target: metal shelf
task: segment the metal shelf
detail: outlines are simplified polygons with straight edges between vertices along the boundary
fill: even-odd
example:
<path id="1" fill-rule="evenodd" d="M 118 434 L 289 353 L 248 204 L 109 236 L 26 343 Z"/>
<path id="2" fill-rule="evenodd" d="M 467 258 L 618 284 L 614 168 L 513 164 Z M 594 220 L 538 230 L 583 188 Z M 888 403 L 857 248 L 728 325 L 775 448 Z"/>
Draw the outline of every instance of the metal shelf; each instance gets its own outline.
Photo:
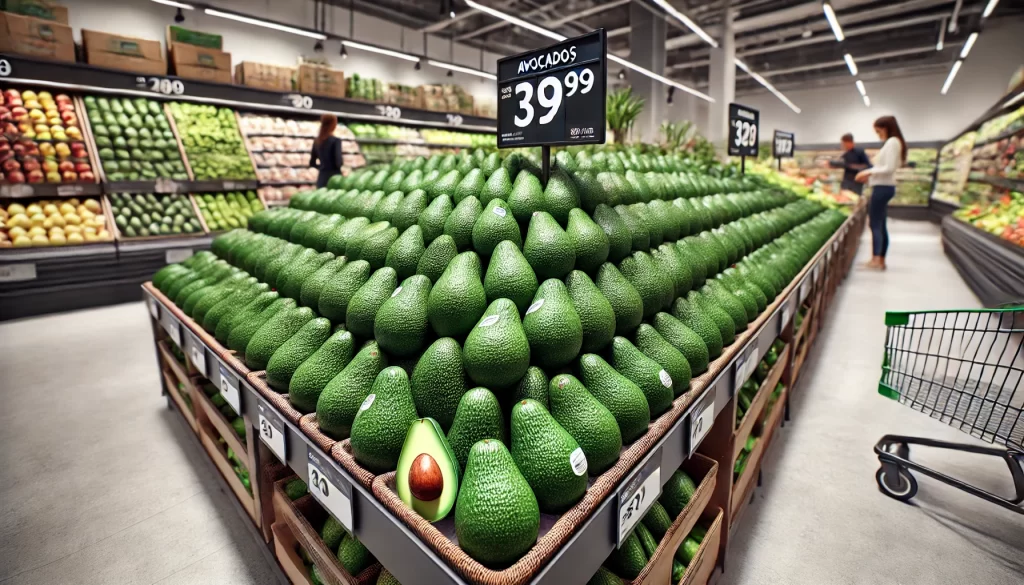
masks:
<path id="1" fill-rule="evenodd" d="M 97 183 L 69 183 L 65 184 L 53 183 L 28 183 L 14 184 L 6 183 L 0 185 L 0 198 L 12 199 L 38 197 L 69 197 L 96 196 L 102 194 L 102 186 Z"/>
<path id="2" fill-rule="evenodd" d="M 999 177 L 981 176 L 975 176 L 968 176 L 968 182 L 975 183 L 979 183 L 991 185 L 1000 188 L 1012 190 L 1024 190 L 1024 179 L 1012 179 Z"/>
<path id="3" fill-rule="evenodd" d="M 104 243 L 51 247 L 25 248 L 13 248 L 0 251 L 0 265 L 7 263 L 49 260 L 68 258 L 77 258 L 89 256 L 115 256 L 117 251 L 115 241 Z"/>
<path id="4" fill-rule="evenodd" d="M 852 216 L 832 236 L 769 308 L 771 314 L 740 348 L 729 348 L 728 361 L 674 425 L 630 472 L 624 475 L 616 491 L 608 496 L 578 528 L 573 536 L 535 576 L 530 585 L 562 585 L 567 582 L 580 582 L 580 575 L 592 575 L 615 546 L 615 534 L 620 500 L 630 479 L 652 461 L 658 461 L 663 470 L 675 470 L 697 450 L 703 437 L 693 440 L 692 423 L 707 406 L 706 400 L 714 396 L 714 418 L 724 412 L 742 381 L 738 378 L 743 367 L 760 361 L 796 313 L 797 308 L 823 274 L 850 228 Z M 466 581 L 450 567 L 424 542 L 390 512 L 367 490 L 296 426 L 280 416 L 285 428 L 286 464 L 302 478 L 308 478 L 310 454 L 329 469 L 328 473 L 342 480 L 345 485 L 337 486 L 351 501 L 352 532 L 402 583 L 466 585 Z M 195 350 L 203 354 L 208 378 L 217 379 L 226 372 L 238 387 L 242 411 L 257 426 L 260 409 L 276 411 L 247 381 L 245 376 L 223 361 L 191 331 L 190 324 L 180 322 L 144 287 L 145 296 L 151 312 L 167 328 L 178 331 L 186 355 Z M 667 482 L 672 473 L 662 473 L 663 482 Z"/>
<path id="5" fill-rule="evenodd" d="M 108 194 L 117 193 L 145 193 L 164 194 L 206 192 L 216 192 L 250 190 L 255 190 L 260 184 L 256 179 L 182 181 L 167 179 L 159 179 L 155 180 L 121 181 L 103 183 L 103 192 Z"/>

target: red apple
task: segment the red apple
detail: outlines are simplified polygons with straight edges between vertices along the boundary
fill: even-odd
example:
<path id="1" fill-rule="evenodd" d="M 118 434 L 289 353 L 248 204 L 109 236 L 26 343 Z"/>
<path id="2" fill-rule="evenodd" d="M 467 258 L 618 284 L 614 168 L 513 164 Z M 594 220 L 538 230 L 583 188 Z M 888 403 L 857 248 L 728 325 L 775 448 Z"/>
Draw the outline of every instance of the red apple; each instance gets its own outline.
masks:
<path id="1" fill-rule="evenodd" d="M 12 150 L 10 143 L 5 139 L 0 139 L 0 154 L 11 152 Z"/>
<path id="2" fill-rule="evenodd" d="M 21 170 L 21 165 L 18 161 L 13 158 L 9 158 L 2 163 L 3 170 L 8 172 Z"/>
<path id="3" fill-rule="evenodd" d="M 42 171 L 37 169 L 38 170 L 29 171 L 27 174 L 27 179 L 29 183 L 41 183 L 45 181 L 45 176 Z"/>
<path id="4" fill-rule="evenodd" d="M 64 172 L 60 175 L 64 182 L 74 182 L 78 181 L 78 175 L 73 171 L 69 170 Z"/>
<path id="5" fill-rule="evenodd" d="M 83 173 L 86 172 L 91 171 L 91 167 L 89 163 L 83 162 L 79 162 L 74 165 L 74 170 L 79 173 Z"/>
<path id="6" fill-rule="evenodd" d="M 66 103 L 71 103 L 71 99 L 68 95 L 64 94 L 57 94 L 57 96 L 55 96 L 55 100 L 57 104 Z"/>
<path id="7" fill-rule="evenodd" d="M 20 121 L 28 119 L 28 110 L 19 105 L 12 108 L 11 113 L 14 119 Z"/>
<path id="8" fill-rule="evenodd" d="M 68 171 L 75 172 L 75 165 L 73 162 L 65 160 L 65 161 L 59 163 L 58 170 L 63 173 Z"/>
<path id="9" fill-rule="evenodd" d="M 14 183 L 24 183 L 26 179 L 23 173 L 19 171 L 11 171 L 6 174 L 7 182 Z"/>
<path id="10" fill-rule="evenodd" d="M 40 163 L 33 158 L 28 158 L 22 161 L 22 168 L 27 172 L 36 171 L 41 169 Z"/>
<path id="11" fill-rule="evenodd" d="M 32 143 L 26 146 L 26 156 L 39 156 L 40 154 L 39 147 L 36 143 Z"/>
<path id="12" fill-rule="evenodd" d="M 87 182 L 94 182 L 95 178 L 94 174 L 90 171 L 86 171 L 82 172 L 79 172 L 79 180 Z"/>
<path id="13" fill-rule="evenodd" d="M 27 151 L 27 146 L 23 143 L 20 142 L 13 145 L 12 149 L 15 154 L 20 157 L 25 155 Z"/>
<path id="14" fill-rule="evenodd" d="M 77 119 L 76 114 L 72 111 L 66 111 L 61 114 L 61 118 L 64 122 L 66 126 L 77 126 Z"/>

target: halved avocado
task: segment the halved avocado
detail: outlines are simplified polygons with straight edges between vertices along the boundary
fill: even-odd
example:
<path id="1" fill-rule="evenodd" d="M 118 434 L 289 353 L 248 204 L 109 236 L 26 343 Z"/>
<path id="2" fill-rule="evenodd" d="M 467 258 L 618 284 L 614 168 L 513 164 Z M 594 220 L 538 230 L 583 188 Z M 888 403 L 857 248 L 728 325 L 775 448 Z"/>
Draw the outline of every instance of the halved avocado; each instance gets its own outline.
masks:
<path id="1" fill-rule="evenodd" d="M 401 452 L 396 471 L 396 486 L 399 498 L 428 521 L 435 522 L 444 518 L 453 508 L 458 492 L 459 464 L 440 426 L 433 418 L 420 418 L 410 426 Z"/>

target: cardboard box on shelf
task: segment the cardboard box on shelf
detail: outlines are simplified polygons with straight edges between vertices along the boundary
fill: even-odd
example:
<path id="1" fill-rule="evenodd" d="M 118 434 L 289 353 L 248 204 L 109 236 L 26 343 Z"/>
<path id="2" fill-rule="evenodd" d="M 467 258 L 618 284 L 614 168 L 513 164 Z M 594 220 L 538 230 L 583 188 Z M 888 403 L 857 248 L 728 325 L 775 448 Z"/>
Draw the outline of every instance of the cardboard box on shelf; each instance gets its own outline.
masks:
<path id="1" fill-rule="evenodd" d="M 346 94 L 346 86 L 343 71 L 316 65 L 306 64 L 300 64 L 298 68 L 298 82 L 297 87 L 299 92 L 327 97 L 344 98 Z"/>
<path id="2" fill-rule="evenodd" d="M 168 72 L 160 41 L 142 39 L 82 29 L 82 38 L 87 64 L 123 70 L 141 74 L 164 75 Z"/>
<path id="3" fill-rule="evenodd" d="M 66 25 L 69 24 L 68 19 L 68 8 L 45 0 L 5 0 L 0 3 L 0 10 L 21 15 L 55 22 Z"/>
<path id="4" fill-rule="evenodd" d="M 175 43 L 182 43 L 207 48 L 221 50 L 223 49 L 223 36 L 199 31 L 195 31 L 172 25 L 168 25 L 166 31 L 166 41 L 168 46 L 168 50 L 171 50 L 171 45 Z"/>
<path id="5" fill-rule="evenodd" d="M 176 42 L 171 44 L 171 57 L 174 73 L 182 78 L 228 84 L 232 84 L 231 54 L 216 49 Z"/>
<path id="6" fill-rule="evenodd" d="M 293 87 L 293 79 L 296 70 L 294 68 L 244 61 L 235 66 L 235 82 L 241 85 L 261 89 L 277 91 L 291 91 Z"/>
<path id="7" fill-rule="evenodd" d="M 8 12 L 0 12 L 0 51 L 40 58 L 75 62 L 75 48 L 71 27 L 54 21 L 24 16 Z"/>
<path id="8" fill-rule="evenodd" d="M 391 83 L 386 85 L 386 99 L 387 103 L 410 108 L 421 108 L 421 102 L 419 93 L 415 87 Z"/>

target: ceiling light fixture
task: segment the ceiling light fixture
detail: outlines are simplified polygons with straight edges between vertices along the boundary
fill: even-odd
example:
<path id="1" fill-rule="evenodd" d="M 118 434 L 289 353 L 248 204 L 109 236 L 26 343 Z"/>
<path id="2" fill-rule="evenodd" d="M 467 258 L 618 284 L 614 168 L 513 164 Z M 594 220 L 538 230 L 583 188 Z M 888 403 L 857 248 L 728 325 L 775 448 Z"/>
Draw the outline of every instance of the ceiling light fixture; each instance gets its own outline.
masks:
<path id="1" fill-rule="evenodd" d="M 857 80 L 856 82 L 856 86 L 858 90 L 862 96 L 866 96 L 866 89 L 864 84 L 862 80 Z"/>
<path id="2" fill-rule="evenodd" d="M 837 41 L 844 41 L 845 36 L 838 21 L 834 10 L 828 2 L 824 2 L 823 5 L 823 9 L 827 20 L 835 36 Z"/>
<path id="3" fill-rule="evenodd" d="M 174 22 L 179 24 L 185 22 L 185 17 L 182 8 L 176 8 L 176 13 L 174 17 Z"/>
<path id="4" fill-rule="evenodd" d="M 346 59 L 348 58 L 348 54 L 347 49 L 343 43 L 342 43 L 340 47 L 340 55 L 342 59 Z"/>
<path id="5" fill-rule="evenodd" d="M 675 88 L 671 86 L 669 86 L 667 90 L 667 104 L 672 104 L 673 102 L 673 98 L 675 90 Z"/>
<path id="6" fill-rule="evenodd" d="M 414 70 L 418 71 L 422 69 L 421 61 L 416 61 L 414 65 Z"/>
<path id="7" fill-rule="evenodd" d="M 848 53 L 844 54 L 844 59 L 851 73 L 851 75 L 856 76 L 858 73 L 858 68 L 852 56 Z"/>
<path id="8" fill-rule="evenodd" d="M 493 80 L 497 79 L 496 75 L 488 72 L 458 65 L 434 60 L 428 58 L 427 63 L 432 66 L 441 68 L 448 69 L 450 74 L 453 71 L 457 71 Z"/>
<path id="9" fill-rule="evenodd" d="M 800 114 L 802 110 L 778 90 L 763 77 L 750 69 L 743 61 L 736 57 L 735 62 L 736 66 L 748 74 L 766 88 L 796 113 Z"/>
<path id="10" fill-rule="evenodd" d="M 870 107 L 871 103 L 870 99 L 867 95 L 863 95 L 863 100 L 866 107 Z"/>
<path id="11" fill-rule="evenodd" d="M 989 1 L 984 10 L 982 14 L 982 19 L 988 18 L 996 8 L 1000 0 L 989 0 Z"/>
<path id="12" fill-rule="evenodd" d="M 720 45 L 698 25 L 687 16 L 680 12 L 665 0 L 652 0 L 654 4 L 658 5 L 667 13 L 673 17 L 697 35 L 708 44 L 716 48 Z"/>
<path id="13" fill-rule="evenodd" d="M 624 80 L 626 77 L 626 72 L 623 68 L 617 73 L 617 78 L 620 80 Z"/>
<path id="14" fill-rule="evenodd" d="M 966 59 L 977 39 L 980 33 L 977 32 L 973 32 L 968 38 L 965 43 L 960 53 L 959 59 Z"/>
<path id="15" fill-rule="evenodd" d="M 419 61 L 420 57 L 415 56 L 392 50 L 365 44 L 358 42 L 345 39 L 342 42 L 344 46 L 352 48 L 386 55 L 414 62 Z"/>
<path id="16" fill-rule="evenodd" d="M 194 10 L 194 6 L 190 4 L 178 2 L 171 0 L 152 0 L 153 2 L 164 5 L 175 7 L 181 9 Z"/>
<path id="17" fill-rule="evenodd" d="M 945 20 L 942 20 L 940 24 L 939 37 L 936 46 L 936 51 L 942 51 L 944 47 L 944 39 L 946 31 Z"/>
<path id="18" fill-rule="evenodd" d="M 567 40 L 565 36 L 494 9 L 480 4 L 473 0 L 464 0 L 468 6 L 492 16 L 551 39 L 558 41 Z M 665 84 L 676 88 L 709 102 L 716 102 L 713 98 L 697 90 L 674 81 L 637 65 L 612 53 L 607 53 L 607 59 Z"/>
<path id="19" fill-rule="evenodd" d="M 963 60 L 957 60 L 954 64 L 948 76 L 943 85 L 940 93 L 943 95 L 946 95 L 954 80 L 958 72 L 962 66 Z"/>
<path id="20" fill-rule="evenodd" d="M 237 21 L 262 27 L 320 40 L 326 40 L 327 36 L 320 33 L 267 21 L 209 8 L 205 8 L 204 12 L 209 15 Z"/>

